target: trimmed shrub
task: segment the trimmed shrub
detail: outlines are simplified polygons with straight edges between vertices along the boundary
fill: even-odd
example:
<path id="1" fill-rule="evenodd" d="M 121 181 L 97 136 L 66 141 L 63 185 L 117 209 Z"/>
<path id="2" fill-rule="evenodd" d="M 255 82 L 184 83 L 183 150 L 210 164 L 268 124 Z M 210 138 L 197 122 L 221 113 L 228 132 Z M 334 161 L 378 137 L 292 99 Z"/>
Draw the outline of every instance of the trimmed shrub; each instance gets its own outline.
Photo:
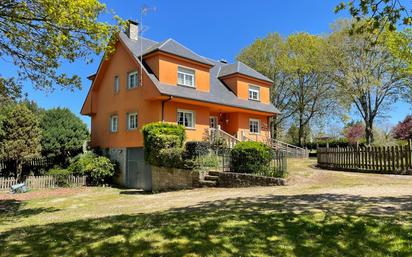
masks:
<path id="1" fill-rule="evenodd" d="M 160 151 L 167 148 L 181 148 L 185 139 L 185 131 L 184 126 L 167 123 L 149 123 L 142 128 L 142 131 L 144 139 L 144 149 L 145 161 L 153 165 L 159 165 Z"/>
<path id="2" fill-rule="evenodd" d="M 183 168 L 185 167 L 185 163 L 182 157 L 183 155 L 184 150 L 182 148 L 178 148 L 174 147 L 174 148 L 161 149 L 159 152 L 159 158 L 157 162 L 156 163 L 157 166 L 173 168 Z"/>
<path id="3" fill-rule="evenodd" d="M 58 186 L 61 187 L 67 187 L 71 186 L 68 183 L 67 179 L 71 174 L 72 176 L 72 172 L 67 169 L 64 169 L 56 167 L 57 168 L 50 169 L 47 173 L 47 175 L 51 175 L 55 177 L 56 177 Z"/>
<path id="4" fill-rule="evenodd" d="M 75 157 L 69 167 L 68 170 L 74 174 L 79 175 L 87 175 L 87 182 L 92 185 L 102 185 L 110 179 L 115 173 L 115 165 L 107 157 L 94 155 L 96 154 L 90 152 L 82 154 Z"/>
<path id="5" fill-rule="evenodd" d="M 185 143 L 185 158 L 192 159 L 202 156 L 208 155 L 210 146 L 209 142 L 203 141 L 189 141 Z"/>
<path id="6" fill-rule="evenodd" d="M 235 172 L 246 173 L 252 173 L 261 174 L 269 172 L 270 168 L 270 162 L 272 158 L 272 151 L 269 147 L 262 143 L 249 141 L 250 142 L 241 142 L 235 145 L 231 152 L 231 170 Z"/>

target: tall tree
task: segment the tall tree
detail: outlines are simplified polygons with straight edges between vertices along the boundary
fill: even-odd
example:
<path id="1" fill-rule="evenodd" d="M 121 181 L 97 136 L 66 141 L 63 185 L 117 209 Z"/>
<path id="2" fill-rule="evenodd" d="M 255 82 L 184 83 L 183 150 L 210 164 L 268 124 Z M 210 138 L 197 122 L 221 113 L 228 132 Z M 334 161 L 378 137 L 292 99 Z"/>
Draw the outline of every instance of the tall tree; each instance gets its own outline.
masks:
<path id="1" fill-rule="evenodd" d="M 325 61 L 325 48 L 327 46 L 323 38 L 303 33 L 295 34 L 286 39 L 282 39 L 277 33 L 269 34 L 266 38 L 256 40 L 253 44 L 243 50 L 238 57 L 238 59 L 270 78 L 274 81 L 271 90 L 271 101 L 281 112 L 280 116 L 275 118 L 273 124 L 273 137 L 277 137 L 279 129 L 287 121 L 296 118 L 300 137 L 298 141 L 302 145 L 305 127 L 310 125 L 310 122 L 327 114 L 337 108 L 329 108 L 335 103 L 332 101 L 333 85 L 328 74 L 331 70 Z"/>
<path id="2" fill-rule="evenodd" d="M 19 92 L 22 80 L 30 80 L 35 88 L 51 90 L 55 84 L 72 89 L 81 87 L 80 78 L 76 75 L 69 75 L 58 71 L 63 60 L 70 62 L 80 59 L 90 62 L 92 53 L 98 54 L 104 51 L 111 52 L 113 48 L 111 43 L 115 40 L 111 36 L 119 30 L 118 26 L 113 26 L 105 22 L 97 22 L 98 17 L 106 11 L 106 6 L 97 0 L 1 0 L 0 5 L 0 56 L 3 60 L 14 63 L 18 70 L 18 76 L 16 80 L 0 77 L 0 95 L 7 91 Z"/>
<path id="3" fill-rule="evenodd" d="M 41 122 L 42 140 L 41 138 L 42 151 L 44 155 L 55 156 L 65 159 L 68 157 L 73 156 L 81 152 L 83 144 L 89 137 L 89 133 L 86 124 L 84 124 L 80 118 L 75 115 L 67 108 L 56 108 L 45 111 L 41 118 Z"/>
<path id="4" fill-rule="evenodd" d="M 291 100 L 289 104 L 294 112 L 294 117 L 296 120 L 299 131 L 299 136 L 298 143 L 303 146 L 304 139 L 305 127 L 311 126 L 311 122 L 326 116 L 334 114 L 337 109 L 337 104 L 335 100 L 334 93 L 335 87 L 331 78 L 332 69 L 327 60 L 326 50 L 328 46 L 324 38 L 306 33 L 300 33 L 289 36 L 287 40 L 287 54 L 283 56 L 280 61 L 284 71 L 290 76 L 289 88 L 291 88 Z"/>
<path id="5" fill-rule="evenodd" d="M 358 34 L 350 35 L 349 31 L 351 24 L 346 21 L 341 21 L 335 25 L 334 32 L 330 35 L 329 40 L 330 59 L 336 69 L 334 75 L 334 79 L 338 86 L 337 88 L 342 101 L 353 105 L 362 117 L 365 124 L 365 136 L 368 144 L 373 143 L 373 129 L 376 118 L 386 110 L 404 94 L 407 95 L 411 88 L 411 77 L 406 71 L 408 64 L 405 60 L 394 55 L 390 50 L 385 43 L 385 39 L 398 31 L 384 31 L 388 36 L 382 37 L 372 45 L 368 39 L 370 37 L 369 32 Z"/>
<path id="6" fill-rule="evenodd" d="M 0 135 L 0 158 L 11 159 L 16 160 L 17 167 L 16 176 L 21 178 L 22 166 L 24 159 L 40 155 L 41 150 L 40 139 L 40 133 L 39 122 L 36 116 L 25 106 L 21 104 L 10 104 L 2 107 L 0 110 L 0 114 L 3 118 L 1 123 L 2 127 Z"/>

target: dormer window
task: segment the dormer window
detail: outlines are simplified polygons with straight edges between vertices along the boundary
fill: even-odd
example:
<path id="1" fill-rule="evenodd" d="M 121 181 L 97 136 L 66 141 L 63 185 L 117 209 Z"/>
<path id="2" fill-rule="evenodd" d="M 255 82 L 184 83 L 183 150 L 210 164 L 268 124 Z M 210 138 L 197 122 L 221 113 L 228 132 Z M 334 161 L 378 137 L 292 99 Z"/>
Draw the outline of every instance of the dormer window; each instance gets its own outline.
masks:
<path id="1" fill-rule="evenodd" d="M 260 88 L 257 86 L 249 85 L 249 100 L 253 100 L 258 101 L 260 100 Z"/>
<path id="2" fill-rule="evenodd" d="M 195 71 L 192 69 L 190 69 L 178 66 L 178 85 L 191 87 L 195 87 Z"/>

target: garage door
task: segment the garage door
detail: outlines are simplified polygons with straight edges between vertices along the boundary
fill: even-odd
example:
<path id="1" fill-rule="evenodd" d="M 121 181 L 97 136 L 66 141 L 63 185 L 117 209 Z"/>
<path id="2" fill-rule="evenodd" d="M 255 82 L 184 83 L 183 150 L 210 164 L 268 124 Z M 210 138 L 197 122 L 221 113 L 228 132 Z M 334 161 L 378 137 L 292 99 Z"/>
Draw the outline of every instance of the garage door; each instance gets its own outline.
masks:
<path id="1" fill-rule="evenodd" d="M 127 159 L 125 183 L 127 187 L 147 190 L 151 190 L 151 181 L 150 166 L 145 164 L 144 157 L 144 148 L 127 148 Z"/>

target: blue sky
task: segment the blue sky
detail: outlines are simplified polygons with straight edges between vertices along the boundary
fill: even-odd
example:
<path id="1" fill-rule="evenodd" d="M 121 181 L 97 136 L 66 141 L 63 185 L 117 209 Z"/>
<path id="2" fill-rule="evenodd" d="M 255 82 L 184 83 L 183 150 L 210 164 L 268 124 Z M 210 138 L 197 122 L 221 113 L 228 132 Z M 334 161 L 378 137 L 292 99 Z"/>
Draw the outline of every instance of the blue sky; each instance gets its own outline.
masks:
<path id="1" fill-rule="evenodd" d="M 124 19 L 137 19 L 139 15 L 139 9 L 143 4 L 156 7 L 156 11 L 148 13 L 144 18 L 144 25 L 148 27 L 143 36 L 159 41 L 169 38 L 173 38 L 199 54 L 215 59 L 224 58 L 231 62 L 242 49 L 250 44 L 257 38 L 266 36 L 269 32 L 278 32 L 284 36 L 298 32 L 306 32 L 314 34 L 323 34 L 330 31 L 330 24 L 346 14 L 334 15 L 334 8 L 338 1 L 313 0 L 309 1 L 295 0 L 286 1 L 276 0 L 236 1 L 217 1 L 213 0 L 203 1 L 188 1 L 148 0 L 144 1 L 108 0 L 103 0 L 107 7 Z M 34 100 L 41 106 L 46 108 L 57 107 L 67 107 L 80 116 L 79 112 L 87 93 L 90 83 L 86 77 L 95 72 L 101 58 L 97 55 L 93 64 L 86 64 L 80 61 L 70 64 L 64 63 L 61 71 L 79 75 L 82 79 L 83 88 L 74 92 L 57 89 L 52 94 L 32 89 L 30 83 L 26 83 L 24 89 L 30 99 Z M 400 102 L 393 107 L 386 122 L 395 124 L 411 112 L 410 106 Z M 0 73 L 4 76 L 15 75 L 15 69 L 8 63 L 0 62 Z M 91 120 L 86 117 L 81 118 L 89 125 Z"/>

